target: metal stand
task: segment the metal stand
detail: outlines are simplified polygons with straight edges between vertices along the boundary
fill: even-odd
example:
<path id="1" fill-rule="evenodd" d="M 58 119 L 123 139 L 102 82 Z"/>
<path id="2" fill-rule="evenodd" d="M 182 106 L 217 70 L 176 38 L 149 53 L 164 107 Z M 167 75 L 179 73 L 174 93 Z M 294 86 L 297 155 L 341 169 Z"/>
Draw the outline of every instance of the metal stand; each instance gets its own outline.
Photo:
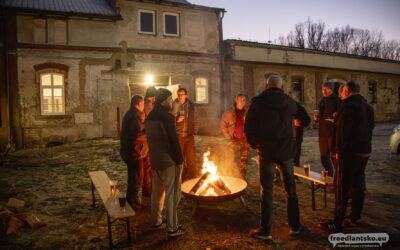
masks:
<path id="1" fill-rule="evenodd" d="M 95 203 L 95 199 L 94 186 L 93 182 L 91 182 L 91 186 L 92 196 L 92 207 L 95 208 L 96 207 Z"/>
<path id="2" fill-rule="evenodd" d="M 317 183 L 311 182 L 312 201 L 312 208 L 314 211 L 317 210 L 321 210 L 325 208 L 327 208 L 327 198 L 326 185 L 321 185 Z M 323 187 L 324 195 L 324 207 L 322 208 L 316 208 L 315 191 L 322 187 L 321 186 Z"/>
<path id="3" fill-rule="evenodd" d="M 109 237 L 109 245 L 111 249 L 113 248 L 114 244 L 113 245 L 112 232 L 112 227 L 111 229 L 112 224 L 119 220 L 127 222 L 126 223 L 128 240 L 128 246 L 132 245 L 131 244 L 131 240 L 130 225 L 130 217 L 122 218 L 117 218 L 113 220 L 112 221 L 110 217 L 107 212 L 108 235 Z"/>

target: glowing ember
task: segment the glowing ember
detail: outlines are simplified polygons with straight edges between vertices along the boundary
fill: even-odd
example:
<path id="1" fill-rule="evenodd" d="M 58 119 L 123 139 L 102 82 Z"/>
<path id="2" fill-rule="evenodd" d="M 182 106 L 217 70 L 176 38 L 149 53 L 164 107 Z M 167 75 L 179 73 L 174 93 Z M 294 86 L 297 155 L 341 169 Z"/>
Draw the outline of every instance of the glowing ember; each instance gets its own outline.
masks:
<path id="1" fill-rule="evenodd" d="M 214 162 L 209 160 L 210 151 L 205 152 L 203 156 L 202 175 L 197 183 L 193 187 L 190 192 L 191 193 L 196 195 L 205 196 L 217 196 L 221 195 L 230 194 L 231 192 L 230 190 L 223 180 L 218 174 L 218 167 L 214 163 Z"/>

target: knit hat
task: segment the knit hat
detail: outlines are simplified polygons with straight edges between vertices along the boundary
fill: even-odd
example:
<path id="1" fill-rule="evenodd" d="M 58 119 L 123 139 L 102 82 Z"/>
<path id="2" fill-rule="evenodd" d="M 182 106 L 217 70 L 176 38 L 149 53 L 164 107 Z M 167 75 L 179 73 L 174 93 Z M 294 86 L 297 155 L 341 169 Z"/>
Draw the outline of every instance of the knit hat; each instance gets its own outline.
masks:
<path id="1" fill-rule="evenodd" d="M 152 97 L 155 97 L 157 94 L 157 89 L 154 87 L 150 87 L 148 88 L 147 88 L 145 96 L 145 99 Z"/>
<path id="2" fill-rule="evenodd" d="M 333 91 L 334 91 L 334 87 L 335 87 L 333 82 L 326 82 L 322 85 L 328 87 L 329 88 Z"/>
<path id="3" fill-rule="evenodd" d="M 155 102 L 160 104 L 169 97 L 173 95 L 172 94 L 169 90 L 164 88 L 161 88 L 157 90 L 156 100 L 157 101 Z"/>

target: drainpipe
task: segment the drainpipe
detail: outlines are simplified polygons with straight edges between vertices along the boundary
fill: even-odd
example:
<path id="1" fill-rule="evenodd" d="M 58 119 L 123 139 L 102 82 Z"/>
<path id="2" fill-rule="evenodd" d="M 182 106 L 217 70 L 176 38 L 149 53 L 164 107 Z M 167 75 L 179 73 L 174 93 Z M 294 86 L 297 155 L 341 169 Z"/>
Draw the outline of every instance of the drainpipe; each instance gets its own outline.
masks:
<path id="1" fill-rule="evenodd" d="M 7 142 L 5 155 L 7 155 L 11 148 L 11 127 L 12 123 L 10 117 L 10 110 L 11 106 L 10 104 L 9 79 L 9 75 L 8 68 L 9 70 L 8 59 L 8 42 L 6 38 L 4 38 L 3 50 L 4 56 L 4 64 L 5 78 L 6 98 L 7 100 L 6 115 L 8 123 L 8 129 L 7 127 L 8 137 L 8 142 Z M 7 20 L 5 12 L 5 8 L 2 8 L 2 12 L 3 24 L 4 25 L 3 30 L 4 34 L 7 34 Z"/>
<path id="2" fill-rule="evenodd" d="M 223 31 L 222 22 L 225 12 L 225 10 L 223 10 L 220 16 L 218 12 L 218 16 L 219 20 L 218 26 L 219 30 L 219 40 L 220 66 L 220 105 L 219 116 L 220 114 L 221 116 L 225 109 L 225 97 L 224 88 L 225 84 L 224 79 L 224 62 L 223 43 Z"/>

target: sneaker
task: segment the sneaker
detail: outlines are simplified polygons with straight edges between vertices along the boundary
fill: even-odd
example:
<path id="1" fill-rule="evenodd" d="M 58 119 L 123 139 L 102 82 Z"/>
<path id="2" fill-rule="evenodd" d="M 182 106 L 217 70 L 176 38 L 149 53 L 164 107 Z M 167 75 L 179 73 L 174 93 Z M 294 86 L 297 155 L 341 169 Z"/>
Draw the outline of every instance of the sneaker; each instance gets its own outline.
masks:
<path id="1" fill-rule="evenodd" d="M 167 231 L 167 236 L 170 237 L 175 237 L 185 234 L 186 232 L 182 227 L 178 227 L 175 231 Z"/>
<path id="2" fill-rule="evenodd" d="M 361 225 L 361 222 L 357 219 L 350 217 L 352 216 L 348 216 L 345 218 L 345 222 L 350 225 L 355 227 Z"/>
<path id="3" fill-rule="evenodd" d="M 343 224 L 338 224 L 332 221 L 327 222 L 321 223 L 320 222 L 319 227 L 320 227 L 324 229 L 325 230 L 332 232 L 341 232 L 343 229 Z"/>
<path id="4" fill-rule="evenodd" d="M 298 226 L 300 227 L 296 230 L 290 229 L 289 234 L 291 236 L 298 236 L 303 230 L 302 226 Z"/>
<path id="5" fill-rule="evenodd" d="M 159 230 L 161 229 L 165 229 L 166 227 L 166 223 L 162 222 L 164 223 L 161 223 L 157 225 L 153 225 L 149 228 L 153 231 Z"/>
<path id="6" fill-rule="evenodd" d="M 261 228 L 256 228 L 258 229 L 251 230 L 250 234 L 251 236 L 251 237 L 262 240 L 269 241 L 267 240 L 272 240 L 272 236 L 268 233 L 264 232 Z"/>

